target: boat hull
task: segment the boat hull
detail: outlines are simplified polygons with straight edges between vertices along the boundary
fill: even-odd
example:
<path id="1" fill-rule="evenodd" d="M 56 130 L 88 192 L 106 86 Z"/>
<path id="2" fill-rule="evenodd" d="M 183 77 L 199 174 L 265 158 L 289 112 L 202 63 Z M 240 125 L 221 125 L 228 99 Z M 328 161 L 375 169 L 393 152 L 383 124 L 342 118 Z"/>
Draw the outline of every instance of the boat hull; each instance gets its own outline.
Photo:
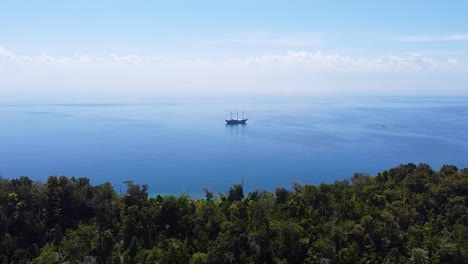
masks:
<path id="1" fill-rule="evenodd" d="M 229 119 L 231 120 L 226 120 L 226 124 L 229 125 L 235 125 L 242 124 L 246 124 L 246 121 L 249 119 Z"/>

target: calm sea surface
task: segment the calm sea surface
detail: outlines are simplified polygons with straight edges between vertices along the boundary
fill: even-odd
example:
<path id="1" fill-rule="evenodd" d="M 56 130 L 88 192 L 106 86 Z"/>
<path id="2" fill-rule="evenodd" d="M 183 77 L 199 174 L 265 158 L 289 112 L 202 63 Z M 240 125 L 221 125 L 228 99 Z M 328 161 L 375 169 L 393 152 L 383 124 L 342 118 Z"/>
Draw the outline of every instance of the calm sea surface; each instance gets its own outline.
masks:
<path id="1" fill-rule="evenodd" d="M 468 98 L 342 98 L 338 99 L 326 98 L 252 98 L 234 101 L 212 99 L 156 100 L 146 104 L 119 103 L 67 104 L 63 103 L 37 104 L 0 103 L 0 172 L 3 177 L 14 178 L 24 175 L 44 182 L 49 175 L 63 175 L 90 178 L 93 184 L 110 181 L 117 191 L 124 188 L 124 181 L 131 180 L 138 184 L 148 183 L 151 194 L 175 194 L 186 193 L 197 197 L 205 187 L 215 192 L 226 192 L 231 185 L 244 180 L 247 191 L 258 189 L 273 190 L 277 187 L 290 187 L 292 183 L 317 184 L 351 177 L 356 172 L 374 174 L 402 163 L 428 163 L 436 169 L 445 164 L 453 164 L 461 168 L 468 167 Z M 248 125 L 226 126 L 224 119 L 229 116 L 229 108 L 245 108 Z"/>

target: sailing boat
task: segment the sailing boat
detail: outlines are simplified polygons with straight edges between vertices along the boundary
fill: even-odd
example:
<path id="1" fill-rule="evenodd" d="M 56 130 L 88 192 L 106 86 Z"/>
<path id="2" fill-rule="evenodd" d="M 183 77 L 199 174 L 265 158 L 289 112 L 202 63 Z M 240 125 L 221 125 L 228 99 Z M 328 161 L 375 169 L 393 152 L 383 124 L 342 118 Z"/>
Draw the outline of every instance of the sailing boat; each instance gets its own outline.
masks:
<path id="1" fill-rule="evenodd" d="M 248 119 L 249 118 L 244 118 L 244 109 L 242 112 L 242 118 L 239 118 L 239 114 L 237 109 L 237 118 L 233 118 L 232 111 L 231 112 L 231 118 L 226 120 L 227 125 L 233 125 L 242 124 L 246 124 L 246 122 Z"/>

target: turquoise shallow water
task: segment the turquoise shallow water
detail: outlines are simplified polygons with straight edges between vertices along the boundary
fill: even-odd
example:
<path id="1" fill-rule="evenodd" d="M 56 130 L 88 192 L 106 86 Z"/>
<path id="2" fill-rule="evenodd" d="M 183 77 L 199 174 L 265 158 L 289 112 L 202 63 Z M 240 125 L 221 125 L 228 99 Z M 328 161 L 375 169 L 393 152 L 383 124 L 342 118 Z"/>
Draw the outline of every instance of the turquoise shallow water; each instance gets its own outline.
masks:
<path id="1" fill-rule="evenodd" d="M 374 174 L 402 163 L 428 163 L 438 170 L 442 164 L 453 164 L 462 168 L 468 166 L 468 98 L 240 98 L 236 100 L 187 98 L 182 99 L 156 99 L 146 103 L 0 103 L 0 172 L 3 177 L 12 178 L 26 175 L 37 180 L 45 181 L 49 175 L 87 176 L 95 185 L 109 180 L 118 191 L 124 188 L 124 180 L 132 180 L 137 184 L 147 183 L 151 194 L 186 193 L 197 197 L 205 187 L 215 192 L 226 192 L 232 184 L 244 181 L 247 190 L 262 189 L 272 190 L 277 187 L 287 187 L 294 183 L 315 184 L 348 178 L 355 172 Z M 244 107 L 249 120 L 246 126 L 226 126 L 224 120 L 229 114 L 229 108 Z"/>

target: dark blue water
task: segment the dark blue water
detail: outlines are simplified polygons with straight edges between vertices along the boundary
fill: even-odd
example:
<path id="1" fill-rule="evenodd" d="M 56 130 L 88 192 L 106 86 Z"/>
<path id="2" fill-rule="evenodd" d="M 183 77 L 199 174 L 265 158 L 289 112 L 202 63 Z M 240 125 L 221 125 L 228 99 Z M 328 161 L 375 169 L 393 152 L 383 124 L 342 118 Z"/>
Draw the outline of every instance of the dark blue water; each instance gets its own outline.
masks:
<path id="1" fill-rule="evenodd" d="M 24 175 L 44 182 L 49 175 L 87 176 L 95 185 L 109 180 L 117 190 L 124 189 L 124 180 L 132 180 L 136 183 L 150 185 L 150 194 L 185 193 L 198 196 L 205 187 L 215 192 L 226 192 L 232 184 L 244 181 L 247 190 L 262 189 L 273 190 L 277 187 L 289 187 L 292 183 L 315 184 L 348 178 L 356 172 L 374 174 L 402 163 L 428 163 L 438 170 L 442 164 L 453 164 L 462 168 L 468 166 L 468 98 L 368 98 L 364 99 L 352 98 L 260 98 L 238 99 L 234 102 L 222 99 L 185 99 L 156 99 L 144 104 L 126 103 L 59 103 L 23 104 L 9 102 L 0 104 L 0 172 L 3 177 L 12 178 Z M 226 126 L 224 120 L 229 114 L 229 108 L 237 105 L 244 107 L 249 120 L 246 126 Z"/>

